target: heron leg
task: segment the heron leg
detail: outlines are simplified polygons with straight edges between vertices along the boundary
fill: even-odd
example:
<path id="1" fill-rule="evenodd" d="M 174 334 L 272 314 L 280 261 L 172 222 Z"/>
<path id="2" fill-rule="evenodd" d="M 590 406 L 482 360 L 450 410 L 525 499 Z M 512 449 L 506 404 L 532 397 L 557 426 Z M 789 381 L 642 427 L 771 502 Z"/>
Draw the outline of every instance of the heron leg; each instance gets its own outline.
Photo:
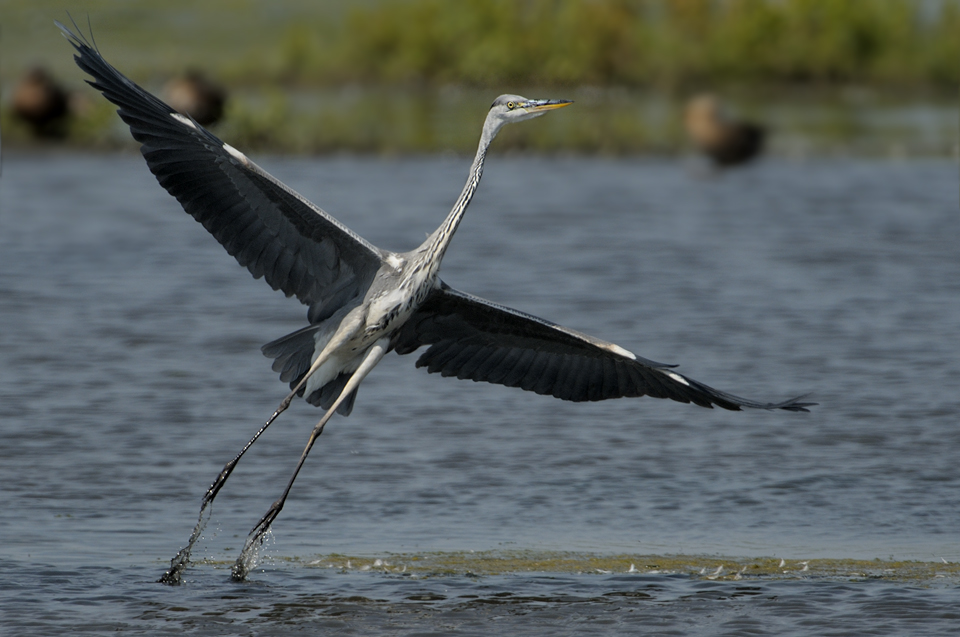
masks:
<path id="1" fill-rule="evenodd" d="M 336 400 L 313 429 L 294 471 L 280 498 L 273 503 L 265 514 L 251 531 L 240 554 L 232 568 L 232 580 L 243 581 L 256 562 L 258 551 L 273 521 L 281 511 L 294 482 L 317 438 L 321 435 L 326 424 L 340 405 L 358 386 L 365 377 L 382 358 L 389 348 L 389 338 L 383 338 L 376 342 L 367 352 L 362 362 L 346 384 Z"/>
<path id="2" fill-rule="evenodd" d="M 227 463 L 214 482 L 208 489 L 203 499 L 201 507 L 201 516 L 204 510 L 213 500 L 241 458 L 260 436 L 276 419 L 282 413 L 289 407 L 293 399 L 312 375 L 329 357 L 332 352 L 347 340 L 347 336 L 335 340 L 333 338 L 324 348 L 308 370 L 293 389 L 281 402 L 276 410 L 252 438 L 244 446 L 234 459 Z"/>
<path id="3" fill-rule="evenodd" d="M 288 408 L 294 398 L 310 377 L 329 357 L 335 350 L 349 339 L 351 332 L 341 328 L 330 340 L 304 375 L 293 389 L 281 402 L 275 411 L 233 459 L 226 464 L 203 497 L 197 522 L 186 545 L 171 560 L 171 566 L 158 581 L 170 585 L 179 585 L 182 581 L 182 573 L 186 568 L 193 547 L 198 540 L 210 517 L 208 509 L 241 458 L 247 451 L 276 419 L 282 413 Z"/>

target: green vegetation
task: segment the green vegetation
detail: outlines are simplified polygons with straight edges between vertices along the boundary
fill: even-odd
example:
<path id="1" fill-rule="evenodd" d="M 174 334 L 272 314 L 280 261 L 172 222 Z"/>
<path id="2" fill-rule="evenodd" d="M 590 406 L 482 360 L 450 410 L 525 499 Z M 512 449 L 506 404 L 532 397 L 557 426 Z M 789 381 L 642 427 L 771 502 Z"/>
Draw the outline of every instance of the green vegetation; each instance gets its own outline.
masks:
<path id="1" fill-rule="evenodd" d="M 188 67 L 199 67 L 226 86 L 231 96 L 225 121 L 213 130 L 242 149 L 313 153 L 346 150 L 365 152 L 472 152 L 480 122 L 491 99 L 502 92 L 575 99 L 578 109 L 505 131 L 493 150 L 573 151 L 606 153 L 675 152 L 684 145 L 680 121 L 683 100 L 695 91 L 720 91 L 739 112 L 770 124 L 804 152 L 854 148 L 874 154 L 904 151 L 943 155 L 955 152 L 956 117 L 943 114 L 955 106 L 960 73 L 960 0 L 401 0 L 331 1 L 193 0 L 88 0 L 76 18 L 85 28 L 88 15 L 104 55 L 132 79 L 159 94 L 166 79 Z M 84 85 L 52 20 L 68 20 L 61 0 L 9 0 L 3 3 L 0 125 L 5 145 L 30 144 L 27 130 L 12 120 L 7 109 L 11 86 L 30 64 L 41 63 L 84 99 L 78 118 L 70 127 L 69 143 L 86 148 L 131 145 L 108 105 Z M 923 103 L 929 114 L 878 130 L 906 99 L 911 108 Z"/>
<path id="2" fill-rule="evenodd" d="M 339 70 L 316 67 L 328 81 L 343 79 L 343 71 L 367 81 L 453 83 L 486 86 L 509 84 L 560 85 L 698 85 L 704 82 L 856 82 L 957 84 L 960 80 L 960 10 L 956 2 L 944 2 L 924 15 L 921 3 L 904 0 L 483 0 L 411 0 L 383 4 L 352 12 L 338 41 L 332 44 L 334 54 L 315 57 L 340 61 Z"/>
<path id="3" fill-rule="evenodd" d="M 263 0 L 207 0 L 201 4 L 187 0 L 87 0 L 77 18 L 84 26 L 88 15 L 109 56 L 121 47 L 126 69 L 135 76 L 160 72 L 169 73 L 202 60 L 228 84 L 275 83 L 327 86 L 358 82 L 401 84 L 451 84 L 496 88 L 510 84 L 546 86 L 676 86 L 708 83 L 867 83 L 947 85 L 955 89 L 960 79 L 960 0 L 457 0 L 368 0 L 364 2 L 294 0 L 280 3 Z M 63 70 L 62 49 L 52 19 L 67 20 L 62 0 L 10 0 L 3 2 L 4 76 L 38 58 L 57 59 L 56 70 Z"/>

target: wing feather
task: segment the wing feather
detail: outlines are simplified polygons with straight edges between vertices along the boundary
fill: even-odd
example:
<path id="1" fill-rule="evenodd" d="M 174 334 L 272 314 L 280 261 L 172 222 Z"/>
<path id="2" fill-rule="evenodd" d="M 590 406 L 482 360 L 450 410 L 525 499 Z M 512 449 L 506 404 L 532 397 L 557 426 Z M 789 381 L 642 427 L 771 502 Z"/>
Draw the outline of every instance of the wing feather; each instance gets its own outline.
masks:
<path id="1" fill-rule="evenodd" d="M 399 354 L 408 354 L 423 346 L 429 346 L 417 361 L 417 367 L 426 367 L 428 372 L 514 387 L 571 401 L 596 401 L 619 397 L 648 395 L 708 407 L 717 406 L 731 410 L 748 408 L 805 411 L 811 404 L 798 398 L 778 403 L 762 403 L 719 391 L 673 371 L 671 366 L 639 357 L 618 346 L 535 317 L 455 290 L 441 283 L 395 335 L 392 345 Z"/>
<path id="2" fill-rule="evenodd" d="M 311 316 L 322 317 L 330 313 L 329 307 L 314 311 L 335 297 L 339 303 L 361 295 L 369 287 L 382 261 L 381 251 L 315 205 L 280 182 L 188 117 L 177 114 L 173 109 L 117 71 L 86 40 L 57 23 L 77 53 L 74 58 L 79 67 L 94 78 L 89 83 L 120 108 L 117 113 L 127 123 L 149 167 L 161 185 L 237 259 L 256 278 L 263 277 L 270 286 L 311 306 Z"/>

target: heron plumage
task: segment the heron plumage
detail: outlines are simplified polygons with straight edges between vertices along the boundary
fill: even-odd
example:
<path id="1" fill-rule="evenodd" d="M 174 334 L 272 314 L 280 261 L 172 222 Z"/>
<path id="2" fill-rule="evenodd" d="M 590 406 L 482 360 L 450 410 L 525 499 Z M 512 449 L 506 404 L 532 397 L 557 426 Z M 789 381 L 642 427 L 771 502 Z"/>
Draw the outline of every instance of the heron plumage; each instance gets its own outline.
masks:
<path id="1" fill-rule="evenodd" d="M 533 100 L 515 95 L 503 95 L 495 99 L 481 129 L 480 141 L 464 187 L 443 223 L 411 252 L 393 253 L 378 248 L 260 168 L 240 151 L 220 140 L 191 118 L 180 114 L 118 72 L 83 38 L 57 23 L 75 50 L 77 65 L 95 79 L 89 83 L 117 106 L 157 181 L 251 274 L 308 306 L 308 326 L 266 344 L 262 353 L 274 359 L 273 368 L 293 390 L 239 454 L 227 465 L 204 496 L 199 520 L 187 546 L 175 557 L 162 581 L 177 584 L 205 520 L 204 513 L 244 453 L 298 394 L 327 411 L 314 429 L 284 493 L 253 529 L 234 568 L 234 578 L 244 578 L 263 535 L 279 512 L 307 454 L 333 413 L 350 414 L 360 382 L 390 349 L 405 355 L 426 347 L 415 365 L 441 375 L 499 384 L 572 401 L 591 401 L 622 397 L 650 396 L 710 407 L 803 411 L 811 404 L 795 399 L 777 403 L 758 402 L 721 392 L 673 371 L 673 367 L 642 358 L 619 346 L 451 288 L 438 278 L 441 261 L 479 184 L 488 147 L 504 124 L 532 118 L 571 103 L 566 100 Z"/>
<path id="2" fill-rule="evenodd" d="M 264 278 L 271 287 L 310 306 L 321 305 L 330 297 L 361 297 L 369 286 L 383 256 L 382 252 L 330 215 L 264 171 L 252 161 L 188 117 L 183 116 L 117 71 L 90 44 L 59 23 L 59 27 L 79 54 L 74 57 L 79 67 L 95 79 L 89 83 L 119 108 L 118 113 L 141 146 L 141 153 L 160 184 L 256 278 Z"/>

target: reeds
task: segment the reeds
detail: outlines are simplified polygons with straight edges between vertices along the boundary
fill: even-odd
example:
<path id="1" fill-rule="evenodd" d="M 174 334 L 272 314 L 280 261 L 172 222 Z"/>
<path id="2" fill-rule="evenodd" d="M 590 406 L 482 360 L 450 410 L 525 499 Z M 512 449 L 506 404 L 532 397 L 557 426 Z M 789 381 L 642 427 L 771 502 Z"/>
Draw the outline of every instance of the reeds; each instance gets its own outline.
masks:
<path id="1" fill-rule="evenodd" d="M 337 59 L 337 69 L 324 69 L 327 81 L 359 78 L 370 82 L 454 84 L 493 86 L 508 83 L 545 86 L 562 85 L 680 86 L 705 82 L 729 82 L 955 84 L 960 81 L 960 6 L 953 0 L 927 4 L 909 0 L 459 0 L 412 0 L 387 2 L 351 12 L 327 59 Z"/>

